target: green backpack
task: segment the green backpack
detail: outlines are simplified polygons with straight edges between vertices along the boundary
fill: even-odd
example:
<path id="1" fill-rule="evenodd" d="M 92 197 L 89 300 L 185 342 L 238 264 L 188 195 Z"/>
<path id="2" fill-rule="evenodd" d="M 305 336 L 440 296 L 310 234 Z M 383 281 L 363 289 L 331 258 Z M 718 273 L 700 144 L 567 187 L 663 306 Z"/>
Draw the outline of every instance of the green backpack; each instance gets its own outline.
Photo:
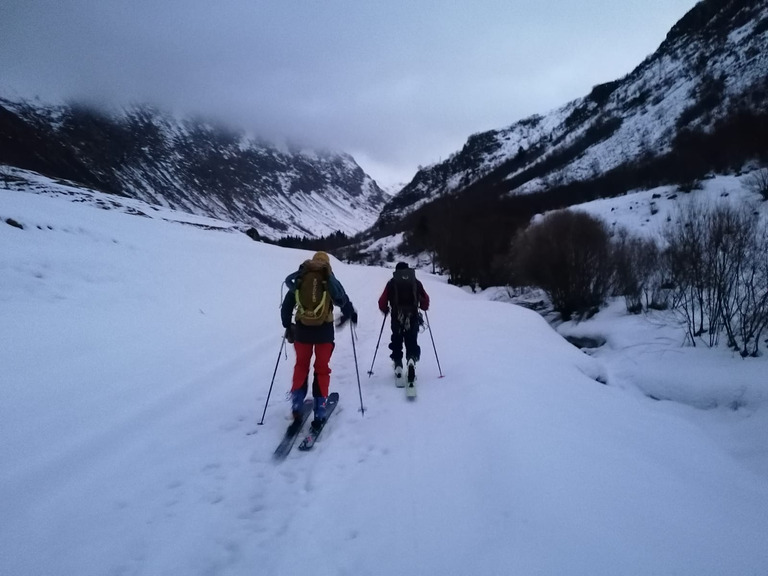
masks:
<path id="1" fill-rule="evenodd" d="M 332 300 L 328 290 L 328 279 L 331 272 L 329 264 L 313 260 L 307 260 L 302 264 L 301 273 L 297 279 L 295 292 L 296 306 L 296 322 L 308 326 L 318 326 L 324 323 L 333 321 Z"/>

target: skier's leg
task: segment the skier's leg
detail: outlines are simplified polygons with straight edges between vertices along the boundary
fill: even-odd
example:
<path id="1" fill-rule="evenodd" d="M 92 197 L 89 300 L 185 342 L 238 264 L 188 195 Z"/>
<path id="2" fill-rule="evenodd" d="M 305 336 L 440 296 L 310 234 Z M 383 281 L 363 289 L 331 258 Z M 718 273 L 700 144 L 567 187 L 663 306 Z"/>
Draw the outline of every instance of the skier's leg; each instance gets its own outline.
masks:
<path id="1" fill-rule="evenodd" d="M 308 377 L 309 369 L 312 353 L 312 345 L 304 343 L 295 342 L 294 346 L 296 353 L 296 361 L 293 374 L 291 391 L 292 411 L 294 419 L 298 420 L 301 415 L 302 406 L 308 390 Z"/>
<path id="2" fill-rule="evenodd" d="M 403 336 L 406 352 L 406 359 L 409 360 L 413 359 L 414 362 L 418 362 L 420 358 L 420 348 L 418 344 L 418 337 L 419 325 L 415 318 L 413 318 L 410 323 L 408 329 L 404 332 Z"/>
<path id="3" fill-rule="evenodd" d="M 393 312 L 391 324 L 391 341 L 389 345 L 391 352 L 390 357 L 396 365 L 402 366 L 403 352 L 403 340 L 402 327 L 395 314 Z"/>
<path id="4" fill-rule="evenodd" d="M 300 389 L 306 386 L 308 378 L 310 363 L 312 357 L 313 345 L 305 343 L 295 342 L 294 346 L 296 354 L 296 360 L 293 373 L 292 384 L 292 392 Z"/>
<path id="5" fill-rule="evenodd" d="M 313 384 L 313 396 L 315 400 L 314 409 L 316 419 L 321 419 L 325 418 L 325 414 L 326 402 L 329 391 L 331 369 L 329 363 L 334 347 L 334 343 L 323 343 L 315 345 L 315 361 L 314 365 L 315 381 Z"/>

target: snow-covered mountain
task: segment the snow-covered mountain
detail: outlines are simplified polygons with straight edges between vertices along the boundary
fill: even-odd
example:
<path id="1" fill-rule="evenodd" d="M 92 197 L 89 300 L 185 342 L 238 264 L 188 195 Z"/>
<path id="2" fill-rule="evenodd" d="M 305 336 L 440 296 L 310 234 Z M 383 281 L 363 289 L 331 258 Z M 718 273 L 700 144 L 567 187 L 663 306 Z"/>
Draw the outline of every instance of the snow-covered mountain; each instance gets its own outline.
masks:
<path id="1" fill-rule="evenodd" d="M 365 229 L 373 223 L 388 197 L 348 154 L 311 151 L 286 146 L 282 149 L 229 129 L 191 118 L 179 118 L 152 108 L 135 106 L 114 113 L 75 105 L 42 105 L 0 98 L 0 163 L 35 171 L 51 177 L 67 179 L 92 188 L 203 216 L 228 220 L 252 227 L 262 236 L 273 239 L 284 236 L 320 236 L 339 231 L 349 234 Z"/>
<path id="2" fill-rule="evenodd" d="M 687 13 L 670 31 L 661 46 L 625 77 L 593 87 L 590 93 L 548 113 L 525 118 L 508 127 L 472 135 L 461 150 L 442 162 L 422 169 L 384 208 L 376 228 L 396 228 L 402 217 L 443 196 L 486 191 L 499 196 L 540 192 L 576 182 L 588 182 L 618 169 L 630 167 L 637 172 L 671 152 L 685 134 L 715 132 L 719 123 L 747 110 L 764 114 L 768 90 L 768 1 L 704 0 Z M 692 152 L 684 162 L 668 161 L 664 167 L 655 166 L 645 172 L 672 172 L 669 179 L 695 177 L 715 168 L 704 153 L 700 166 L 693 159 L 698 155 Z M 657 185 L 662 182 L 643 182 L 643 175 L 627 179 L 633 184 Z M 669 165 L 684 165 L 688 172 L 668 169 Z M 753 148 L 764 150 L 764 136 Z M 741 154 L 741 159 L 757 152 L 751 149 Z"/>

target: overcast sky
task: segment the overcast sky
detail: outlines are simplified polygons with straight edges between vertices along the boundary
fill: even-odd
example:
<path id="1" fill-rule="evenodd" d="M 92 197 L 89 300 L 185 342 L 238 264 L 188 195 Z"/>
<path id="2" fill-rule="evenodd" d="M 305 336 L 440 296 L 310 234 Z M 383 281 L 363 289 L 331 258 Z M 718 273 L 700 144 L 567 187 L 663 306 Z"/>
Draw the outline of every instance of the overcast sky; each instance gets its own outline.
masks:
<path id="1" fill-rule="evenodd" d="M 658 47 L 671 27 L 695 4 L 696 0 L 385 0 L 0 0 L 0 93 L 7 96 L 38 97 L 45 103 L 78 98 L 111 105 L 144 102 L 182 113 L 203 113 L 233 123 L 253 133 L 351 153 L 361 166 L 384 186 L 410 180 L 418 166 L 434 163 L 458 150 L 472 133 L 507 126 L 533 113 L 544 113 L 588 92 L 592 86 L 625 75 Z"/>

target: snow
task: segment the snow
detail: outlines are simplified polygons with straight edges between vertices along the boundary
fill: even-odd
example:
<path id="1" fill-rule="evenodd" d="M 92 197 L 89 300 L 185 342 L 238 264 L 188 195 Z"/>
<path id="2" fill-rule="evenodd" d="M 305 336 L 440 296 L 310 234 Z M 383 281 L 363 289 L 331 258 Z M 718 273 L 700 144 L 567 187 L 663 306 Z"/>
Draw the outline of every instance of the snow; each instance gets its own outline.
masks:
<path id="1" fill-rule="evenodd" d="M 331 388 L 342 395 L 339 407 L 314 449 L 274 463 L 271 455 L 289 421 L 286 399 L 294 352 L 282 353 L 279 316 L 281 282 L 309 253 L 256 243 L 222 223 L 209 229 L 183 223 L 196 217 L 145 208 L 143 217 L 54 194 L 0 190 L 0 439 L 0 575 L 28 576 L 44 574 L 111 575 L 316 575 L 503 574 L 678 575 L 765 574 L 768 570 L 768 479 L 766 358 L 740 359 L 723 350 L 683 347 L 683 330 L 661 315 L 626 316 L 617 303 L 587 322 L 551 327 L 538 313 L 498 300 L 498 290 L 474 295 L 420 271 L 433 303 L 428 315 L 432 331 L 420 335 L 419 398 L 409 403 L 390 375 L 385 327 L 372 376 L 367 376 L 383 322 L 375 304 L 391 270 L 333 262 L 334 269 L 361 314 L 354 349 L 349 327 L 337 332 Z M 557 333 L 601 337 L 607 344 L 584 352 Z M 263 425 L 259 424 L 277 361 L 277 373 Z M 366 413 L 359 412 L 358 374 Z M 5 224 L 11 218 L 25 229 Z"/>
<path id="2" fill-rule="evenodd" d="M 677 186 L 663 186 L 647 190 L 632 191 L 625 195 L 612 198 L 600 199 L 578 205 L 578 209 L 589 213 L 603 220 L 613 230 L 624 228 L 638 235 L 661 240 L 664 229 L 679 219 L 692 204 L 713 208 L 721 204 L 748 208 L 759 213 L 764 221 L 768 219 L 768 206 L 758 193 L 749 191 L 745 183 L 752 173 L 745 173 L 740 176 L 728 175 L 718 175 L 699 182 L 700 189 L 688 193 L 680 191 Z"/>

